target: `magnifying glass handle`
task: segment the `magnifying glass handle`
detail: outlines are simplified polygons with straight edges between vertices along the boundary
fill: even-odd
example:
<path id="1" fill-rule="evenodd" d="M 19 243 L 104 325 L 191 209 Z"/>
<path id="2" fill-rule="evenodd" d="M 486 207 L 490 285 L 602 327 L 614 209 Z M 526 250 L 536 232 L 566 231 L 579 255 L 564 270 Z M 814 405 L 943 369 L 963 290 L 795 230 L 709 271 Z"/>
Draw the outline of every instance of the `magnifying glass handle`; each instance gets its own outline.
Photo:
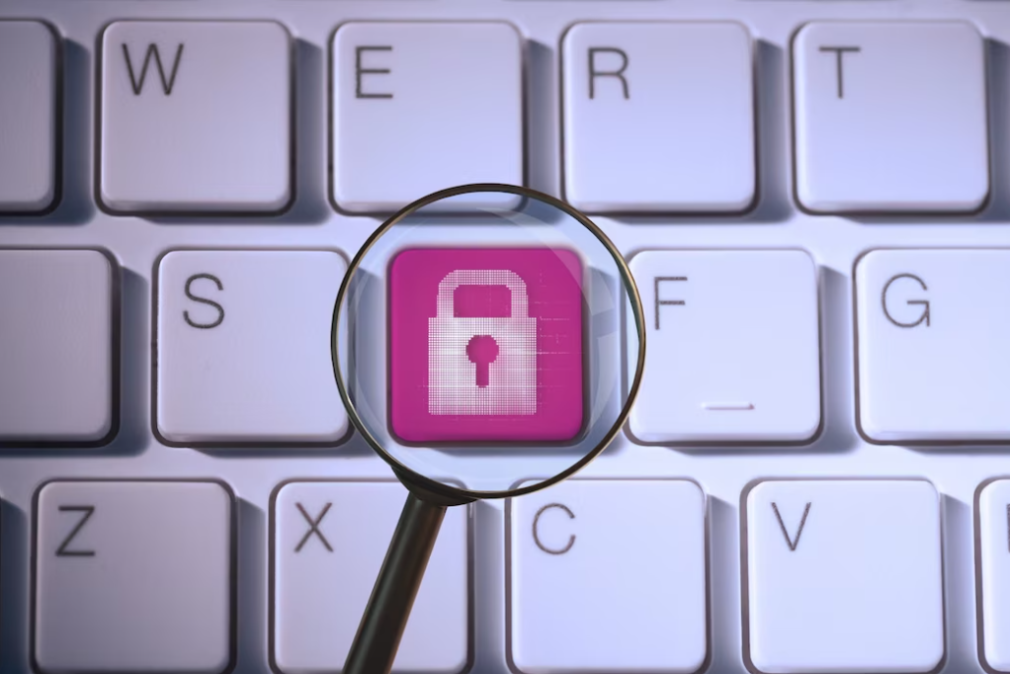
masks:
<path id="1" fill-rule="evenodd" d="M 343 669 L 343 674 L 386 674 L 390 671 L 402 636 L 446 511 L 446 506 L 434 504 L 417 497 L 413 492 L 409 492 L 394 534 Z"/>

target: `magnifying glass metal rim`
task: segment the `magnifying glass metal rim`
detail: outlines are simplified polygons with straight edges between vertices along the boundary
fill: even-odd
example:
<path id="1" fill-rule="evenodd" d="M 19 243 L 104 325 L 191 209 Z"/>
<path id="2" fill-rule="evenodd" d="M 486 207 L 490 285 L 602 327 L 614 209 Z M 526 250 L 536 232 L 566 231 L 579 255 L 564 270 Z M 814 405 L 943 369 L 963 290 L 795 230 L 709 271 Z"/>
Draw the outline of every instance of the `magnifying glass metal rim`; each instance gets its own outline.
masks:
<path id="1" fill-rule="evenodd" d="M 476 499 L 510 498 L 533 492 L 564 480 L 585 466 L 603 451 L 623 427 L 637 396 L 644 370 L 646 339 L 644 323 L 644 311 L 637 285 L 623 256 L 599 227 L 588 218 L 561 200 L 531 188 L 499 183 L 472 183 L 449 188 L 432 193 L 405 206 L 390 217 L 368 237 L 352 260 L 341 283 L 334 306 L 330 338 L 332 364 L 339 394 L 352 424 L 376 453 L 391 466 L 396 474 L 411 486 L 452 501 L 467 502 Z M 381 236 L 407 216 L 432 203 L 448 198 L 481 191 L 515 194 L 520 197 L 537 199 L 554 207 L 575 219 L 592 232 L 608 250 L 615 261 L 626 287 L 630 292 L 635 325 L 639 341 L 638 355 L 628 395 L 616 421 L 594 449 L 560 473 L 531 485 L 502 491 L 479 491 L 456 487 L 425 476 L 404 465 L 386 451 L 365 426 L 348 394 L 340 369 L 338 357 L 339 323 L 340 309 L 351 280 L 358 269 L 363 258 Z"/>

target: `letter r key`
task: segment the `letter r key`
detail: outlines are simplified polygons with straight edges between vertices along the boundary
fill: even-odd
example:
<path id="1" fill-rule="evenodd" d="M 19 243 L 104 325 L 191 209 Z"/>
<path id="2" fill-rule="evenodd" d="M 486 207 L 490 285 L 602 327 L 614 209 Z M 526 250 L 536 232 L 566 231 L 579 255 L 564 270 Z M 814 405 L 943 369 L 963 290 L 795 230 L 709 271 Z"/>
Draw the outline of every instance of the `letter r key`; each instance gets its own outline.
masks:
<path id="1" fill-rule="evenodd" d="M 756 186 L 752 49 L 751 37 L 742 24 L 730 22 L 591 22 L 574 24 L 565 34 L 561 52 L 564 141 L 564 192 L 569 203 L 588 212 L 740 212 L 754 201 Z"/>

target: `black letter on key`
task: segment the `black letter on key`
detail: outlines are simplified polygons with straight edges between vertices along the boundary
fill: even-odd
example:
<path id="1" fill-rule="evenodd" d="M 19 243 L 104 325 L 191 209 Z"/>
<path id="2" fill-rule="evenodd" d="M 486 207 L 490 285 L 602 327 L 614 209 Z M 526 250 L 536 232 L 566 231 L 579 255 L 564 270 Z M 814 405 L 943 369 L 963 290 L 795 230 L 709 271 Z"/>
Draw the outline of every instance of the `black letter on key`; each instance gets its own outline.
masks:
<path id="1" fill-rule="evenodd" d="M 687 281 L 688 277 L 654 277 L 654 284 L 655 306 L 655 329 L 660 330 L 660 306 L 670 305 L 681 306 L 685 305 L 685 300 L 659 300 L 659 294 L 660 282 L 671 281 Z"/>
<path id="2" fill-rule="evenodd" d="M 393 93 L 367 93 L 362 91 L 362 74 L 388 74 L 392 71 L 389 69 L 370 69 L 362 68 L 362 53 L 367 50 L 376 51 L 392 51 L 393 46 L 359 46 L 355 48 L 356 57 L 355 64 L 356 88 L 356 98 L 372 98 L 389 99 L 393 98 Z"/>
<path id="3" fill-rule="evenodd" d="M 1007 504 L 1006 508 L 1007 512 L 1007 520 L 1008 540 L 1008 550 L 1010 550 L 1010 504 Z"/>
<path id="4" fill-rule="evenodd" d="M 300 501 L 296 506 L 310 526 L 310 528 L 305 534 L 295 549 L 296 553 L 300 552 L 311 536 L 315 534 L 330 553 L 334 551 L 328 541 L 318 527 L 330 508 L 332 504 L 328 502 L 314 521 L 306 511 Z"/>
<path id="5" fill-rule="evenodd" d="M 832 51 L 836 52 L 837 91 L 837 96 L 839 99 L 843 98 L 843 65 L 842 67 L 843 55 L 846 52 L 861 52 L 860 47 L 819 47 L 820 52 L 827 52 Z"/>
<path id="6" fill-rule="evenodd" d="M 569 508 L 562 504 L 558 503 L 551 503 L 540 508 L 536 514 L 533 521 L 532 530 L 535 543 L 543 551 L 553 555 L 560 555 L 569 551 L 574 544 L 576 536 L 574 534 L 570 535 L 568 542 L 565 547 L 558 549 L 549 548 L 544 545 L 539 538 L 538 533 L 538 523 L 541 516 L 546 510 L 553 508 L 559 508 L 566 512 L 571 520 L 576 517 Z"/>
<path id="7" fill-rule="evenodd" d="M 72 541 L 95 511 L 95 506 L 81 505 L 83 506 L 59 506 L 58 510 L 62 512 L 81 512 L 85 513 L 84 515 L 70 532 L 56 551 L 56 556 L 61 557 L 91 557 L 95 556 L 95 551 L 91 550 L 68 550 L 67 547 Z"/>
<path id="8" fill-rule="evenodd" d="M 164 92 L 166 96 L 171 94 L 183 50 L 184 44 L 180 42 L 177 49 L 171 73 L 167 81 L 157 46 L 151 42 L 148 47 L 141 70 L 139 83 L 136 78 L 127 45 L 123 43 L 122 48 L 134 94 L 139 96 L 143 88 L 149 63 L 152 57 L 155 59 Z"/>
<path id="9" fill-rule="evenodd" d="M 930 327 L 930 306 L 928 300 L 907 300 L 907 305 L 923 305 L 924 308 L 922 313 L 916 321 L 908 323 L 903 323 L 896 320 L 890 315 L 887 306 L 887 293 L 889 288 L 894 281 L 903 278 L 908 278 L 913 279 L 918 282 L 923 290 L 929 290 L 922 279 L 912 274 L 907 273 L 903 273 L 894 276 L 886 283 L 882 291 L 881 300 L 881 304 L 886 318 L 896 326 L 904 328 L 913 328 L 925 321 L 926 327 Z"/>
<path id="10" fill-rule="evenodd" d="M 622 50 L 618 48 L 608 47 L 597 47 L 588 49 L 589 71 L 589 98 L 593 100 L 595 91 L 594 86 L 594 81 L 597 76 L 609 76 L 616 77 L 621 81 L 624 98 L 629 100 L 630 96 L 628 83 L 623 75 L 627 67 L 629 62 L 627 54 Z M 618 70 L 612 71 L 597 71 L 595 68 L 595 56 L 597 52 L 607 52 L 619 54 L 622 59 L 622 65 Z"/>
<path id="11" fill-rule="evenodd" d="M 216 320 L 211 323 L 196 323 L 190 318 L 188 310 L 183 312 L 185 321 L 194 328 L 209 329 L 216 327 L 222 323 L 224 318 L 225 313 L 223 307 L 219 304 L 211 300 L 193 295 L 190 288 L 193 282 L 199 279 L 206 279 L 211 280 L 217 285 L 218 289 L 223 291 L 223 284 L 218 278 L 210 274 L 200 273 L 189 277 L 186 282 L 185 289 L 185 293 L 188 298 L 196 302 L 203 303 L 214 307 L 218 310 L 219 314 Z"/>
<path id="12" fill-rule="evenodd" d="M 782 532 L 791 551 L 795 551 L 797 547 L 811 506 L 811 502 L 807 502 L 797 530 L 795 541 L 790 538 L 778 509 L 776 503 L 772 501 L 771 505 L 780 526 Z"/>

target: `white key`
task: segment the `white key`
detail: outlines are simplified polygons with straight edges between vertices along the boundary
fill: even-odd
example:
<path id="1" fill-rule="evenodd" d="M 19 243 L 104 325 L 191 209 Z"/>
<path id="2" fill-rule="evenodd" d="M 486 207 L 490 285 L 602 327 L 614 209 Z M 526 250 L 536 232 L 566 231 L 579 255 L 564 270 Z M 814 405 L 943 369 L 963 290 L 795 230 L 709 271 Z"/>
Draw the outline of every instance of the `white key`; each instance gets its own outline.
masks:
<path id="1" fill-rule="evenodd" d="M 977 544 L 979 549 L 980 579 L 979 596 L 981 607 L 981 618 L 979 628 L 982 635 L 982 656 L 989 670 L 1010 671 L 1010 480 L 1003 479 L 988 483 L 978 494 L 976 511 L 979 523 Z"/>
<path id="2" fill-rule="evenodd" d="M 859 424 L 864 435 L 877 442 L 974 440 L 985 441 L 1010 439 L 1010 419 L 1005 412 L 1010 404 L 1010 356 L 1005 347 L 1010 334 L 1010 317 L 998 309 L 1010 284 L 1010 250 L 924 250 L 876 250 L 863 257 L 856 268 L 859 399 Z"/>
<path id="3" fill-rule="evenodd" d="M 337 29 L 332 43 L 333 197 L 340 208 L 355 212 L 391 211 L 435 191 L 466 183 L 492 182 L 514 184 L 523 183 L 521 37 L 511 25 L 499 22 L 409 23 L 347 23 Z"/>
<path id="4" fill-rule="evenodd" d="M 125 21 L 112 23 L 102 35 L 100 142 L 100 196 L 106 207 L 118 211 L 156 212 L 185 211 L 277 212 L 291 200 L 291 50 L 289 34 L 280 24 L 266 21 Z"/>
<path id="5" fill-rule="evenodd" d="M 795 73 L 795 142 L 797 195 L 807 209 L 824 212 L 895 211 L 973 211 L 984 203 L 989 189 L 988 172 L 984 46 L 978 31 L 968 22 L 829 22 L 808 24 L 797 33 L 793 49 Z"/>
<path id="6" fill-rule="evenodd" d="M 593 212 L 742 211 L 755 197 L 755 147 L 752 81 L 751 42 L 747 29 L 736 23 L 649 23 L 588 23 L 576 25 L 566 33 L 562 51 L 563 71 L 565 195 L 574 206 Z"/>
<path id="7" fill-rule="evenodd" d="M 275 544 L 273 552 L 275 640 L 271 647 L 278 670 L 291 674 L 330 673 L 342 667 L 387 550 L 407 493 L 398 482 L 328 482 L 288 482 L 276 493 L 273 506 Z M 469 613 L 468 508 L 454 506 L 447 511 L 395 659 L 393 672 L 460 673 L 471 660 L 468 644 L 470 618 Z"/>
<path id="8" fill-rule="evenodd" d="M 637 282 L 646 314 L 648 347 L 641 388 L 630 418 L 631 432 L 645 442 L 690 442 L 803 441 L 811 438 L 820 426 L 820 380 L 817 275 L 813 260 L 803 251 L 648 251 L 635 255 L 630 265 Z"/>
<path id="9" fill-rule="evenodd" d="M 759 672 L 930 672 L 944 657 L 944 638 L 939 497 L 931 484 L 921 480 L 775 480 L 759 483 L 746 496 L 746 561 L 750 664 Z"/>
<path id="10" fill-rule="evenodd" d="M 53 33 L 45 24 L 35 21 L 0 21 L 0 211 L 43 211 L 52 203 L 56 192 L 56 80 L 57 42 Z"/>
<path id="11" fill-rule="evenodd" d="M 706 658 L 705 496 L 695 483 L 683 480 L 572 480 L 510 502 L 511 584 L 511 659 L 518 670 L 529 674 L 596 671 L 646 672 L 697 672 Z"/>
<path id="12" fill-rule="evenodd" d="M 177 443 L 223 442 L 334 443 L 346 435 L 347 419 L 334 379 L 329 340 L 334 300 L 347 265 L 339 253 L 328 251 L 174 251 L 164 257 L 158 271 L 157 380 L 157 430 L 167 441 Z"/>
<path id="13" fill-rule="evenodd" d="M 231 665 L 231 634 L 234 627 L 231 592 L 232 556 L 232 494 L 218 482 L 50 482 L 39 491 L 37 504 L 36 579 L 34 656 L 42 672 L 177 672 L 218 674 Z"/>
<path id="14" fill-rule="evenodd" d="M 95 250 L 0 250 L 0 425 L 0 441 L 99 442 L 115 431 L 113 364 L 113 296 L 116 272 L 109 258 Z"/>

